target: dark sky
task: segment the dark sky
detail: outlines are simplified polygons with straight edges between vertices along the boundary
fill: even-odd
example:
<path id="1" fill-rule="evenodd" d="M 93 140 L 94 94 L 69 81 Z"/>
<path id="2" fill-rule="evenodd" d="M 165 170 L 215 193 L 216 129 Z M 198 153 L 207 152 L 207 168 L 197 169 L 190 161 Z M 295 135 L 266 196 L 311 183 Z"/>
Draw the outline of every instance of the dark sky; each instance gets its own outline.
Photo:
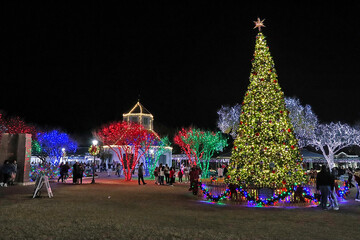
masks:
<path id="1" fill-rule="evenodd" d="M 274 59 L 280 85 L 287 96 L 297 96 L 303 104 L 310 104 L 322 122 L 339 121 L 353 123 L 360 118 L 358 87 L 360 66 L 360 28 L 358 12 L 360 5 L 357 1 L 335 4 L 264 4 L 258 1 L 249 3 L 237 1 L 97 1 L 57 1 L 37 3 L 32 2 L 4 1 L 0 4 L 1 68 L 1 82 L 0 109 L 10 116 L 18 115 L 27 121 L 41 126 L 58 127 L 73 135 L 90 134 L 91 130 L 107 122 L 122 119 L 122 114 L 130 110 L 140 96 L 141 102 L 154 116 L 156 122 L 171 128 L 187 127 L 191 124 L 206 129 L 216 130 L 217 110 L 223 105 L 232 105 L 241 102 L 248 85 L 257 29 L 253 29 L 253 22 L 258 17 L 266 19 L 263 31 Z"/>

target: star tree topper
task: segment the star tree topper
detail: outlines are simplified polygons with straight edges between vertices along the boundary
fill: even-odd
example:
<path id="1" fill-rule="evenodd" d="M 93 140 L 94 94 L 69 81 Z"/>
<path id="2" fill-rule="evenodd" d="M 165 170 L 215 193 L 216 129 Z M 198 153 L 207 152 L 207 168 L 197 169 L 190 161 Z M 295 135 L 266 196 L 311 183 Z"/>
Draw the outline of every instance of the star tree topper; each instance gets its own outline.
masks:
<path id="1" fill-rule="evenodd" d="M 258 28 L 259 31 L 261 31 L 261 27 L 265 27 L 266 26 L 262 23 L 266 20 L 264 19 L 265 20 L 260 20 L 260 18 L 257 18 L 257 21 L 253 21 L 255 25 L 254 29 L 257 28 Z"/>

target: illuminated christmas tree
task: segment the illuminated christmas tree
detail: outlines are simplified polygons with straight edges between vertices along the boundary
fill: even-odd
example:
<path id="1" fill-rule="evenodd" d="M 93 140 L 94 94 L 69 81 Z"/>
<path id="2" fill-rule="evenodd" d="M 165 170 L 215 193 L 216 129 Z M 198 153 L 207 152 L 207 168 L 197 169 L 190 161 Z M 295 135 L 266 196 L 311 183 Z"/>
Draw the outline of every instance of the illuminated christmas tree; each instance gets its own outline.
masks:
<path id="1" fill-rule="evenodd" d="M 293 185 L 302 183 L 304 180 L 304 173 L 301 166 L 302 160 L 296 139 L 293 133 L 293 128 L 289 116 L 289 111 L 285 108 L 284 94 L 281 89 L 278 82 L 273 60 L 266 42 L 265 37 L 261 31 L 261 27 L 265 27 L 258 18 L 255 28 L 259 28 L 259 32 L 256 38 L 255 50 L 250 77 L 250 82 L 241 107 L 240 122 L 231 157 L 227 182 L 230 183 L 248 186 L 276 188 L 288 187 Z"/>

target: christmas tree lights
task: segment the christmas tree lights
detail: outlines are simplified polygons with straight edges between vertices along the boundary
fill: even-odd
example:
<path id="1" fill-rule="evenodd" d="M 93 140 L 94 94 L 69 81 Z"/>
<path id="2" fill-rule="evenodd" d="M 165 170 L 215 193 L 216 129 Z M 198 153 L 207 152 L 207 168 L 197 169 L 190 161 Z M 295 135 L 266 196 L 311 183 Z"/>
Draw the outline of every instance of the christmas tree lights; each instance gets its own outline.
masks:
<path id="1" fill-rule="evenodd" d="M 237 138 L 235 139 L 229 169 L 229 178 L 227 178 L 227 183 L 237 184 L 241 186 L 247 186 L 277 188 L 288 188 L 296 184 L 299 184 L 305 181 L 304 173 L 301 166 L 302 160 L 298 146 L 298 142 L 293 133 L 293 127 L 290 120 L 288 111 L 285 106 L 284 95 L 279 85 L 273 59 L 272 58 L 265 37 L 262 32 L 259 32 L 256 38 L 255 50 L 250 77 L 250 83 L 242 104 Z"/>

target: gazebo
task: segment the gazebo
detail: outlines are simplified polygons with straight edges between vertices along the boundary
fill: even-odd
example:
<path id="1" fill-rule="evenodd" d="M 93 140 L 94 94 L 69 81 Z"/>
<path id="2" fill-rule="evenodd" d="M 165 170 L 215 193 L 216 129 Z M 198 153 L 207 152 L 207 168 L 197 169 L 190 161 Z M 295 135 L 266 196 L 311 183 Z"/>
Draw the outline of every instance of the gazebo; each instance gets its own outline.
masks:
<path id="1" fill-rule="evenodd" d="M 128 122 L 132 122 L 139 123 L 149 130 L 153 130 L 153 115 L 138 101 L 132 109 L 127 113 L 123 114 L 123 120 Z"/>

